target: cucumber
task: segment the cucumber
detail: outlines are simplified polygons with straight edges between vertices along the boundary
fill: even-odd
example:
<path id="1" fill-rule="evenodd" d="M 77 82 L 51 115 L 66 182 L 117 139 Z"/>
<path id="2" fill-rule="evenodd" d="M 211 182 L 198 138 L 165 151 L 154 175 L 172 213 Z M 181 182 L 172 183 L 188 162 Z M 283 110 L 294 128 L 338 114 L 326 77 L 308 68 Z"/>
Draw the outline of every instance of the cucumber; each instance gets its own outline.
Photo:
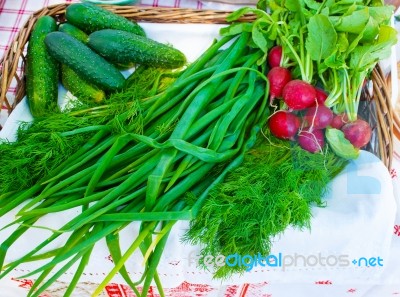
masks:
<path id="1" fill-rule="evenodd" d="M 182 67 L 186 62 L 186 57 L 181 51 L 165 44 L 160 43 L 151 39 L 128 32 L 119 30 L 107 29 L 94 32 L 89 35 L 88 46 L 105 58 L 107 60 L 115 64 L 128 63 L 140 64 L 160 68 L 168 68 L 172 69 Z"/>
<path id="2" fill-rule="evenodd" d="M 95 103 L 99 103 L 103 102 L 106 95 L 104 91 L 82 78 L 78 75 L 72 69 L 65 65 L 61 65 L 61 82 L 64 87 L 73 95 L 82 101 L 90 101 Z M 84 32 L 78 28 L 68 23 L 64 23 L 59 25 L 59 31 L 70 35 L 80 41 L 86 43 L 88 39 L 88 35 Z"/>
<path id="3" fill-rule="evenodd" d="M 89 82 L 106 91 L 114 91 L 122 88 L 125 82 L 125 78 L 117 68 L 113 65 L 97 54 L 87 46 L 73 37 L 63 32 L 50 32 L 45 39 L 45 43 L 50 54 L 51 55 L 62 64 L 65 64 L 80 76 L 85 78 Z"/>
<path id="4" fill-rule="evenodd" d="M 74 37 L 80 41 L 84 43 L 87 43 L 88 37 L 88 35 L 84 32 L 78 28 L 68 23 L 64 23 L 59 25 L 58 31 L 69 34 L 70 35 Z"/>
<path id="5" fill-rule="evenodd" d="M 49 55 L 44 41 L 47 34 L 57 30 L 56 20 L 49 16 L 42 16 L 37 21 L 32 30 L 27 49 L 26 72 L 26 93 L 30 111 L 33 117 L 41 117 L 50 112 L 58 111 L 58 87 L 59 65 L 55 58 Z"/>
<path id="6" fill-rule="evenodd" d="M 96 86 L 88 82 L 76 74 L 72 69 L 65 65 L 61 65 L 61 81 L 63 86 L 73 95 L 79 99 L 77 100 L 86 101 L 90 101 L 96 103 L 100 103 L 104 101 L 105 96 L 105 92 Z"/>
<path id="7" fill-rule="evenodd" d="M 87 3 L 75 3 L 68 6 L 66 10 L 66 18 L 68 22 L 86 32 L 87 33 L 91 33 L 95 31 L 108 28 L 113 29 L 117 29 L 127 31 L 138 35 L 145 36 L 144 30 L 138 24 L 112 12 L 94 4 L 86 2 Z"/>

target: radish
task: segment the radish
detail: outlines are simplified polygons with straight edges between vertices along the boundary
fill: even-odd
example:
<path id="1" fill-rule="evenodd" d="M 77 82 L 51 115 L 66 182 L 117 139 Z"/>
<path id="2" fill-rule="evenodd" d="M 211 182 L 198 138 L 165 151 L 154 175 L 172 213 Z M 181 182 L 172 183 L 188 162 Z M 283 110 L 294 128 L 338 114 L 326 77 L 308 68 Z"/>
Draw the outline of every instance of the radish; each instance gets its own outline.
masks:
<path id="1" fill-rule="evenodd" d="M 281 61 L 282 57 L 282 47 L 278 45 L 271 48 L 268 54 L 268 63 L 271 68 L 275 67 L 280 66 Z"/>
<path id="2" fill-rule="evenodd" d="M 370 141 L 372 134 L 372 130 L 370 126 L 366 121 L 359 119 L 358 119 L 354 121 L 346 124 L 340 129 L 343 131 L 345 138 L 349 140 L 355 147 L 360 148 L 366 145 Z"/>
<path id="3" fill-rule="evenodd" d="M 316 96 L 317 102 L 319 105 L 324 105 L 325 102 L 328 96 L 328 94 L 322 89 L 317 87 L 315 88 L 316 92 Z"/>
<path id="4" fill-rule="evenodd" d="M 299 133 L 298 138 L 298 142 L 301 147 L 305 150 L 312 153 L 317 153 L 315 152 L 321 151 L 325 143 L 323 130 L 319 129 L 316 129 L 312 130 L 304 130 Z"/>
<path id="5" fill-rule="evenodd" d="M 283 99 L 289 108 L 295 110 L 300 110 L 305 108 L 310 107 L 315 104 L 316 100 L 316 91 L 314 87 L 310 84 L 304 81 L 296 79 L 297 80 L 292 80 L 285 85 L 283 89 L 282 94 Z"/>
<path id="6" fill-rule="evenodd" d="M 340 113 L 342 114 L 334 115 L 334 116 L 332 121 L 330 125 L 333 128 L 339 129 L 339 130 L 346 124 L 350 122 L 346 113 Z M 357 119 L 364 120 L 361 116 L 357 115 Z"/>
<path id="7" fill-rule="evenodd" d="M 286 68 L 285 68 L 278 66 L 271 69 L 270 70 L 267 75 L 270 85 L 270 91 L 269 89 L 270 95 L 270 100 L 271 104 L 272 102 L 275 98 L 279 98 L 282 97 L 282 91 L 285 86 L 291 79 L 291 75 L 290 71 Z"/>
<path id="8" fill-rule="evenodd" d="M 340 113 L 342 114 L 334 115 L 334 116 L 330 125 L 333 128 L 338 129 L 340 130 L 345 124 L 349 122 L 348 117 L 346 113 Z"/>
<path id="9" fill-rule="evenodd" d="M 325 128 L 329 125 L 330 125 L 333 119 L 333 112 L 329 108 L 324 105 L 319 105 L 317 106 L 311 107 L 307 109 L 306 113 L 304 116 L 304 122 L 305 120 L 307 126 L 310 127 L 317 129 L 321 129 Z"/>
<path id="10" fill-rule="evenodd" d="M 297 132 L 300 126 L 300 122 L 299 118 L 295 115 L 287 111 L 282 111 L 282 110 L 275 113 L 270 117 L 269 122 L 269 127 L 272 134 L 276 137 L 282 139 L 293 139 Z"/>

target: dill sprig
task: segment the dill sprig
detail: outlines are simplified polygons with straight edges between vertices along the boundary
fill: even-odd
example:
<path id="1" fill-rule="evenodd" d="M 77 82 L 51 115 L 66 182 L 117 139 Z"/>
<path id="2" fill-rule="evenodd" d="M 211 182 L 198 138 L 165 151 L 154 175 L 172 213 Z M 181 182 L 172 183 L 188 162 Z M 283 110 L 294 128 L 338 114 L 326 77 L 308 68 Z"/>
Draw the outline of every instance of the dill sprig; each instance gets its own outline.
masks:
<path id="1" fill-rule="evenodd" d="M 28 136 L 21 133 L 21 140 L 17 143 L 5 142 L 0 144 L 0 152 L 2 159 L 0 170 L 0 193 L 6 193 L 10 191 L 24 189 L 31 186 L 38 178 L 47 174 L 51 168 L 58 165 L 65 160 L 65 157 L 73 153 L 76 147 L 82 145 L 87 139 L 82 135 L 78 135 L 74 137 L 61 137 L 57 132 L 40 132 L 33 133 Z"/>
<path id="2" fill-rule="evenodd" d="M 183 238 L 185 242 L 202 245 L 199 266 L 206 268 L 211 268 L 205 266 L 201 259 L 208 255 L 215 257 L 222 255 L 226 256 L 234 254 L 242 255 L 269 255 L 274 239 L 290 226 L 301 229 L 309 229 L 312 215 L 311 208 L 315 206 L 325 206 L 322 198 L 328 189 L 327 185 L 332 179 L 337 174 L 344 168 L 346 161 L 338 157 L 329 150 L 319 154 L 312 154 L 289 142 L 278 140 L 269 136 L 271 143 L 263 139 L 247 154 L 241 166 L 229 173 L 224 181 L 212 190 L 196 218 L 190 223 L 190 227 Z M 214 278 L 226 278 L 235 273 L 243 273 L 247 267 L 241 266 L 230 267 L 214 265 Z"/>

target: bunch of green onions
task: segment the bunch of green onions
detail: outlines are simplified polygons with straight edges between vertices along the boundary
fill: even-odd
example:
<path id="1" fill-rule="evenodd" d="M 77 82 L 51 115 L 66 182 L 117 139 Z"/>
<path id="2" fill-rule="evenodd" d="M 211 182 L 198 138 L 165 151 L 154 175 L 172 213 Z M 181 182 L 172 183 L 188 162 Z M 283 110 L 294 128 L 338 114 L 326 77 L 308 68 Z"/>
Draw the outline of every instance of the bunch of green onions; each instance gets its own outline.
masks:
<path id="1" fill-rule="evenodd" d="M 215 42 L 193 63 L 180 73 L 177 79 L 164 91 L 141 100 L 133 100 L 130 110 L 121 113 L 111 121 L 105 124 L 89 126 L 59 133 L 61 138 L 90 133 L 90 139 L 63 162 L 53 168 L 30 188 L 0 194 L 0 217 L 23 204 L 17 213 L 17 218 L 4 228 L 17 225 L 17 230 L 0 244 L 0 264 L 3 268 L 0 277 L 4 277 L 21 264 L 30 261 L 46 261 L 39 268 L 21 277 L 38 276 L 28 295 L 37 297 L 77 262 L 78 266 L 64 296 L 70 296 L 83 273 L 95 244 L 101 240 L 105 239 L 115 265 L 92 295 L 97 296 L 118 272 L 138 296 L 145 296 L 154 280 L 162 297 L 163 291 L 157 268 L 170 232 L 176 220 L 192 220 L 199 211 L 210 190 L 223 179 L 226 174 L 242 162 L 244 154 L 254 145 L 256 137 L 268 115 L 267 101 L 268 93 L 268 84 L 261 67 L 256 64 L 264 55 L 262 51 L 251 47 L 251 33 L 242 33 L 237 36 L 226 36 Z M 81 206 L 81 212 L 60 228 L 52 231 L 50 236 L 17 260 L 5 264 L 8 249 L 31 228 L 42 227 L 35 225 L 38 220 L 50 213 L 61 212 Z M 145 264 L 143 278 L 132 281 L 124 264 L 136 250 L 143 254 Z M 140 232 L 136 234 L 127 250 L 123 254 L 120 247 L 119 232 L 134 221 L 140 221 Z M 63 246 L 43 252 L 44 248 L 64 234 L 70 234 Z M 194 204 L 189 204 L 185 197 L 190 193 L 198 199 Z"/>

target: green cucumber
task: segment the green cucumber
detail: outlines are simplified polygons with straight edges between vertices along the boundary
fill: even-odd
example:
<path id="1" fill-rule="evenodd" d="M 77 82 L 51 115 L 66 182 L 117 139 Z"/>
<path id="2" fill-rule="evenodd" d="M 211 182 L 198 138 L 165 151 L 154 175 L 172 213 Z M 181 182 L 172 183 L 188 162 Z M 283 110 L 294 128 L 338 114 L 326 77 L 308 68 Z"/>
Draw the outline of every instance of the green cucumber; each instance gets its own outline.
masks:
<path id="1" fill-rule="evenodd" d="M 125 83 L 125 78 L 117 68 L 113 65 L 97 54 L 87 46 L 73 37 L 63 32 L 50 32 L 45 39 L 45 43 L 50 54 L 52 56 L 62 64 L 66 65 L 80 76 L 85 78 L 89 82 L 106 91 L 114 91 L 122 88 Z"/>
<path id="2" fill-rule="evenodd" d="M 84 32 L 71 24 L 67 23 L 63 23 L 59 25 L 58 31 L 69 34 L 70 35 L 74 37 L 80 41 L 84 43 L 87 43 L 88 39 L 88 35 Z"/>
<path id="3" fill-rule="evenodd" d="M 37 21 L 33 28 L 29 41 L 27 50 L 26 71 L 26 94 L 31 114 L 34 118 L 44 116 L 49 112 L 58 111 L 58 85 L 59 67 L 58 63 L 48 52 L 44 41 L 47 34 L 57 30 L 57 25 L 55 20 L 49 16 L 42 16 Z"/>
<path id="4" fill-rule="evenodd" d="M 79 99 L 77 100 L 85 101 L 90 101 L 96 103 L 100 103 L 104 101 L 105 97 L 105 92 L 96 86 L 88 82 L 76 74 L 72 69 L 65 65 L 61 65 L 61 81 L 63 86 L 73 95 Z"/>
<path id="5" fill-rule="evenodd" d="M 100 103 L 104 101 L 106 95 L 104 91 L 82 78 L 74 71 L 66 65 L 61 65 L 61 82 L 64 87 L 73 95 L 82 101 L 90 101 L 96 103 Z M 78 28 L 68 23 L 64 23 L 59 25 L 59 31 L 70 35 L 83 43 L 87 43 L 88 35 L 84 32 Z"/>
<path id="6" fill-rule="evenodd" d="M 87 33 L 91 33 L 98 30 L 105 29 L 115 29 L 127 31 L 138 35 L 145 36 L 145 33 L 142 27 L 135 22 L 131 21 L 126 18 L 116 14 L 97 5 L 85 2 L 87 3 L 75 3 L 68 6 L 66 10 L 66 18 L 68 22 L 86 32 Z"/>
<path id="7" fill-rule="evenodd" d="M 186 56 L 180 51 L 170 46 L 145 37 L 133 34 L 129 32 L 119 30 L 105 29 L 90 33 L 88 41 L 88 46 L 109 61 L 115 64 L 128 63 L 139 64 L 161 68 L 170 68 L 172 69 L 184 66 L 186 62 Z"/>

